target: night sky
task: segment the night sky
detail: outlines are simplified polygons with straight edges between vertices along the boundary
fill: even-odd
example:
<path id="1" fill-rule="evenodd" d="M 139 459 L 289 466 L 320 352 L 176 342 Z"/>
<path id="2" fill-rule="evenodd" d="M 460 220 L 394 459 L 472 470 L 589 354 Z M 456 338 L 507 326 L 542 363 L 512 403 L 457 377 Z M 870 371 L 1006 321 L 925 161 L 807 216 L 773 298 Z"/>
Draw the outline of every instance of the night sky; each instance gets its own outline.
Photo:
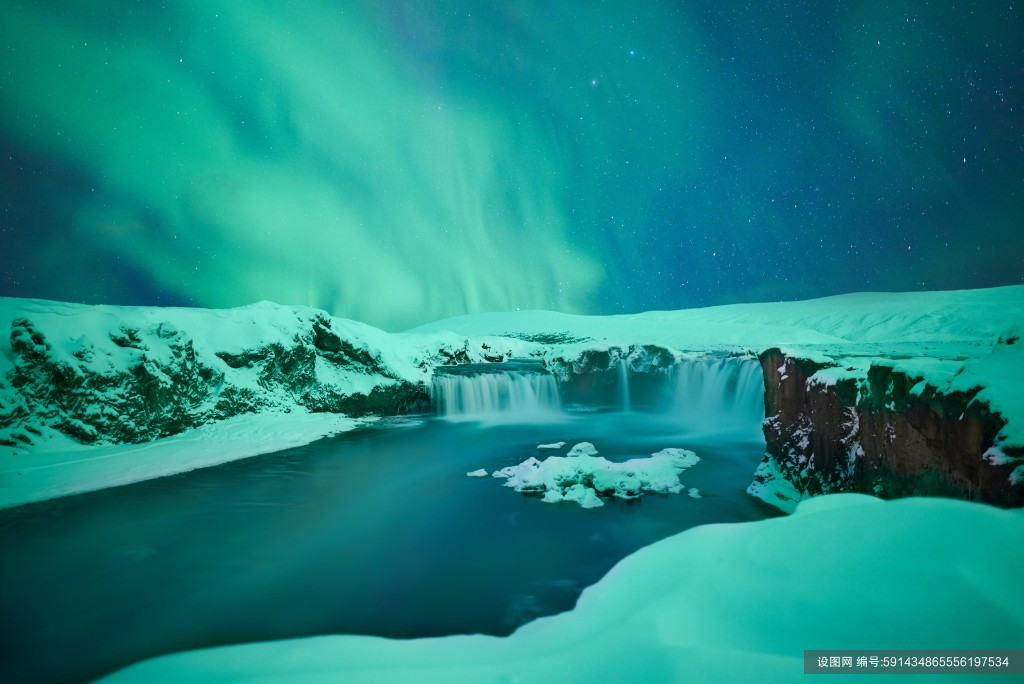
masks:
<path id="1" fill-rule="evenodd" d="M 675 1 L 385 0 L 358 2 L 89 2 L 0 0 L 0 294 L 95 303 L 236 306 L 264 299 L 312 306 L 395 330 L 453 314 L 524 307 L 600 314 L 811 297 L 852 291 L 945 289 L 1021 283 L 1024 277 L 1024 7 L 1018 0 L 982 2 Z"/>

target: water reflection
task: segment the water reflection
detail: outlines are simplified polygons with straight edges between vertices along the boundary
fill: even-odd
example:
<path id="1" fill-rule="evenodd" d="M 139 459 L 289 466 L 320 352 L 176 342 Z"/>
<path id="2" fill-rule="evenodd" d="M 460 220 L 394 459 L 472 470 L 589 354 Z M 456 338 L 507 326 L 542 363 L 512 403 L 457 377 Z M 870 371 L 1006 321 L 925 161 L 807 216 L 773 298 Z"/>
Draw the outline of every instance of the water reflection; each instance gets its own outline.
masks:
<path id="1" fill-rule="evenodd" d="M 7 681 L 81 681 L 160 653 L 230 643 L 336 633 L 357 633 L 404 637 L 481 632 L 504 635 L 534 617 L 570 609 L 581 590 L 601 577 L 616 561 L 642 546 L 697 524 L 764 518 L 773 511 L 744 493 L 764 447 L 749 432 L 686 434 L 668 417 L 633 412 L 580 414 L 560 424 L 484 426 L 432 420 L 382 421 L 372 427 L 288 451 L 120 488 L 0 512 L 0 656 Z M 464 476 L 479 467 L 492 471 L 537 455 L 537 444 L 592 441 L 606 459 L 623 460 L 673 446 L 694 449 L 703 460 L 682 476 L 686 486 L 699 488 L 705 498 L 698 501 L 685 496 L 648 496 L 638 502 L 609 501 L 603 508 L 586 510 L 572 504 L 551 505 L 502 487 L 502 480 Z"/>

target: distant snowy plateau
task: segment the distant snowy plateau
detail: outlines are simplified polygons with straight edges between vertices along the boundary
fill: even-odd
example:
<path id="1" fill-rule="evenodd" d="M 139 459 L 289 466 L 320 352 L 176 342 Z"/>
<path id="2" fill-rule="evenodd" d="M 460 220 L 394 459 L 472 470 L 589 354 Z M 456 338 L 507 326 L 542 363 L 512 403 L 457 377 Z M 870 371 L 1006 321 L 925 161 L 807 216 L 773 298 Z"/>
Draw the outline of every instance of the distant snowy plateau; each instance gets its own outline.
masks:
<path id="1" fill-rule="evenodd" d="M 748 492 L 794 515 L 763 522 L 695 528 L 637 552 L 584 594 L 575 611 L 529 624 L 507 639 L 479 636 L 398 642 L 362 637 L 332 637 L 210 650 L 152 660 L 113 676 L 116 681 L 202 681 L 218 677 L 260 677 L 262 681 L 318 681 L 328 671 L 333 681 L 419 681 L 424 667 L 441 681 L 496 681 L 521 675 L 524 681 L 576 681 L 594 676 L 664 682 L 689 675 L 695 681 L 786 681 L 801 648 L 987 648 L 1024 648 L 1024 592 L 1019 581 L 1024 555 L 1024 414 L 1024 285 L 981 290 L 909 293 L 859 293 L 815 300 L 598 317 L 531 311 L 470 315 L 444 320 L 402 333 L 389 333 L 310 308 L 261 303 L 230 310 L 96 306 L 0 298 L 0 326 L 9 331 L 0 356 L 0 508 L 133 482 L 296 446 L 386 416 L 429 411 L 436 368 L 524 359 L 542 362 L 567 397 L 626 372 L 637 378 L 710 357 L 749 359 L 764 379 L 764 454 Z M 935 595 L 915 581 L 914 569 L 930 575 L 927 585 L 961 586 L 959 596 Z M 870 595 L 877 605 L 915 614 L 911 626 L 864 604 Z M 746 612 L 751 604 L 779 605 L 764 614 Z M 818 554 L 835 543 L 849 548 L 848 554 Z M 908 559 L 897 571 L 886 566 L 894 554 Z M 932 619 L 936 633 L 909 633 Z M 835 576 L 832 586 L 800 578 Z M 851 640 L 854 628 L 878 638 Z M 785 609 L 788 600 L 803 606 L 799 614 Z M 1005 634 L 1000 644 L 978 637 Z M 996 504 L 979 507 L 953 498 Z"/>

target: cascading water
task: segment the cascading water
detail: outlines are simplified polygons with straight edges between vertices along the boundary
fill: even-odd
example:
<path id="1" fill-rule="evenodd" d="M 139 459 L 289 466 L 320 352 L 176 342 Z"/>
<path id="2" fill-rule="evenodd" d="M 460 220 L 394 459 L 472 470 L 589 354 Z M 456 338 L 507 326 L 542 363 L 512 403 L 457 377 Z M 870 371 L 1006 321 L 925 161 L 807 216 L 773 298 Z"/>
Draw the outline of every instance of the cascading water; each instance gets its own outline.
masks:
<path id="1" fill-rule="evenodd" d="M 619 366 L 618 394 L 619 398 L 619 405 L 624 413 L 630 412 L 631 408 L 631 403 L 628 367 L 625 359 L 620 359 Z"/>
<path id="2" fill-rule="evenodd" d="M 760 434 L 764 411 L 763 397 L 764 393 L 763 374 L 757 360 L 740 358 L 716 358 L 706 357 L 682 361 L 671 370 L 674 375 L 674 392 L 670 410 L 688 430 L 699 432 L 730 430 Z"/>
<path id="3" fill-rule="evenodd" d="M 513 422 L 520 421 L 548 421 L 562 416 L 560 395 L 554 378 L 550 373 L 538 371 L 534 364 L 512 363 L 496 364 L 479 364 L 441 369 L 435 374 L 433 382 L 433 399 L 437 414 L 451 421 Z"/>

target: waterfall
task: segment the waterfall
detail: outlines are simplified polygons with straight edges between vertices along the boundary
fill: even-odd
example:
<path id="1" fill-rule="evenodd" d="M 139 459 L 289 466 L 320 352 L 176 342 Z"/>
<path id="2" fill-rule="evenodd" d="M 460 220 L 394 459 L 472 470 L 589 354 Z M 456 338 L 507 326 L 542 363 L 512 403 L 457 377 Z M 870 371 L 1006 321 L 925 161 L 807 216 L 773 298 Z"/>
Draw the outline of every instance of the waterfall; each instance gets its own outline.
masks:
<path id="1" fill-rule="evenodd" d="M 618 388 L 619 404 L 622 411 L 628 413 L 631 409 L 631 403 L 629 381 L 628 367 L 625 358 L 619 360 L 619 375 Z"/>
<path id="2" fill-rule="evenodd" d="M 561 416 L 561 402 L 555 378 L 550 373 L 496 368 L 481 372 L 468 372 L 464 370 L 436 373 L 433 382 L 433 398 L 437 414 L 451 421 L 514 422 L 521 420 L 530 422 L 547 421 Z"/>
<path id="3" fill-rule="evenodd" d="M 764 415 L 764 392 L 763 377 L 760 365 L 756 360 L 737 358 L 714 358 L 709 357 L 682 361 L 673 370 L 675 377 L 673 398 L 670 411 L 689 430 L 700 432 L 731 430 L 761 434 L 761 425 Z"/>

